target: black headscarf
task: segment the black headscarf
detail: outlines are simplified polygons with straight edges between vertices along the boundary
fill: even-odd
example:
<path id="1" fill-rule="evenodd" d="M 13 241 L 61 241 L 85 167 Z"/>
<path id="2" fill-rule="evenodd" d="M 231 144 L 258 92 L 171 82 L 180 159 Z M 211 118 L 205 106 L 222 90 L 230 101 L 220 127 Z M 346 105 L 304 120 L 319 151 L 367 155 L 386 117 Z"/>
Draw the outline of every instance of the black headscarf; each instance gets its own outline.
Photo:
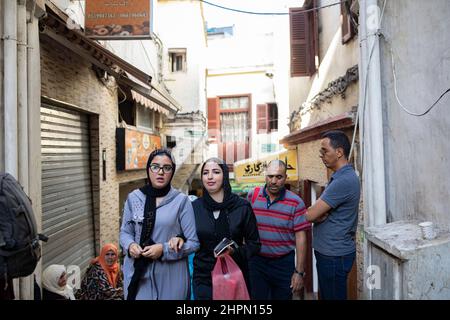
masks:
<path id="1" fill-rule="evenodd" d="M 171 188 L 171 184 L 170 183 L 175 173 L 176 166 L 170 151 L 166 149 L 156 149 L 149 156 L 146 167 L 148 180 L 148 184 L 139 189 L 146 195 L 146 197 L 143 222 L 139 245 L 143 248 L 147 246 L 155 244 L 152 238 L 152 233 L 154 228 L 156 217 L 156 198 L 166 196 L 169 192 Z M 149 168 L 154 157 L 164 155 L 171 159 L 173 170 L 169 182 L 164 188 L 159 189 L 152 186 L 149 174 Z M 139 282 L 148 265 L 152 260 L 141 256 L 134 261 L 134 272 L 128 288 L 127 300 L 135 300 L 139 287 Z"/>
<path id="2" fill-rule="evenodd" d="M 203 170 L 205 165 L 209 162 L 213 162 L 217 163 L 222 170 L 223 174 L 223 179 L 222 186 L 224 191 L 224 195 L 223 202 L 221 203 L 216 202 L 209 194 L 203 184 L 203 200 L 207 209 L 214 211 L 232 207 L 237 201 L 239 197 L 236 194 L 232 193 L 232 190 L 229 179 L 229 171 L 227 166 L 225 162 L 218 158 L 210 158 L 203 163 L 201 170 L 201 174 L 203 177 Z"/>

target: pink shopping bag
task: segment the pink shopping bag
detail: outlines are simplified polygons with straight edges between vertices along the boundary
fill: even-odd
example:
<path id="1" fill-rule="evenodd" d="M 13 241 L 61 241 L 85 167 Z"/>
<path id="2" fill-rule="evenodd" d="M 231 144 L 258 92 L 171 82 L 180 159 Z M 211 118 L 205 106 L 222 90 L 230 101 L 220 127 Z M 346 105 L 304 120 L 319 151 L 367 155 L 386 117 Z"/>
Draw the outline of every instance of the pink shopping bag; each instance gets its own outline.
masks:
<path id="1" fill-rule="evenodd" d="M 232 257 L 228 255 L 223 255 L 217 258 L 215 266 L 212 272 L 212 284 L 213 300 L 250 300 L 246 284 L 242 273 L 239 267 L 232 258 Z"/>

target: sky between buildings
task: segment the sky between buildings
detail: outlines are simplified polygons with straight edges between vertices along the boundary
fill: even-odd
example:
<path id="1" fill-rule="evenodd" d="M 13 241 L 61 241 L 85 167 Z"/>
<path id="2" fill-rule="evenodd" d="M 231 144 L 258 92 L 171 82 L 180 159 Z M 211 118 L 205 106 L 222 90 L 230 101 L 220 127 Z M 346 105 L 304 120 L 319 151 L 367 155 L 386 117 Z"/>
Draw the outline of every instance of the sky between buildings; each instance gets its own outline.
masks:
<path id="1" fill-rule="evenodd" d="M 271 15 L 256 15 L 240 13 L 218 8 L 203 2 L 205 17 L 209 27 L 221 27 L 234 25 L 236 34 L 240 36 L 246 36 L 257 33 L 267 33 L 272 31 L 272 23 L 277 16 Z M 257 12 L 286 13 L 289 11 L 289 7 L 302 7 L 304 0 L 207 0 L 210 2 L 222 6 L 245 11 Z"/>

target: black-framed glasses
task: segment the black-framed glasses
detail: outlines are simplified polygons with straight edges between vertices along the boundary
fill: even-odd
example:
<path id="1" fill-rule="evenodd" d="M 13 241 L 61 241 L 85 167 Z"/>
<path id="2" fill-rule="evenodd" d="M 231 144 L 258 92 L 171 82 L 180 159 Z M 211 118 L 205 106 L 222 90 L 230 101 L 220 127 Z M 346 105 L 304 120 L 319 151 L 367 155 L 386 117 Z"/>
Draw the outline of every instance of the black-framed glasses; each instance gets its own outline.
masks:
<path id="1" fill-rule="evenodd" d="M 162 169 L 164 173 L 168 173 L 172 172 L 173 168 L 171 165 L 165 165 L 161 166 L 158 164 L 151 164 L 150 167 L 150 171 L 154 173 L 159 173 L 161 169 Z"/>

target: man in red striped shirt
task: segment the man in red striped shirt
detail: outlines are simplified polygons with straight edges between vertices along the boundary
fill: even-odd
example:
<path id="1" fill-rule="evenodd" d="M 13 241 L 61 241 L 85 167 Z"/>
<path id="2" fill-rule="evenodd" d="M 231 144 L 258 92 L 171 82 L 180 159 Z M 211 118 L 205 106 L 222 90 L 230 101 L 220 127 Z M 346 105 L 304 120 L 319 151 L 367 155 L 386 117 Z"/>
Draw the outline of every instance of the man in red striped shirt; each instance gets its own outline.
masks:
<path id="1" fill-rule="evenodd" d="M 282 160 L 272 160 L 266 168 L 266 185 L 262 187 L 256 187 L 248 196 L 248 200 L 252 205 L 257 220 L 259 233 L 262 246 L 259 255 L 253 257 L 249 262 L 251 289 L 252 299 L 263 300 L 285 300 L 292 299 L 292 294 L 299 294 L 303 288 L 304 268 L 304 262 L 306 254 L 306 239 L 305 230 L 312 226 L 305 218 L 306 209 L 303 200 L 298 196 L 285 188 L 287 166 Z"/>

